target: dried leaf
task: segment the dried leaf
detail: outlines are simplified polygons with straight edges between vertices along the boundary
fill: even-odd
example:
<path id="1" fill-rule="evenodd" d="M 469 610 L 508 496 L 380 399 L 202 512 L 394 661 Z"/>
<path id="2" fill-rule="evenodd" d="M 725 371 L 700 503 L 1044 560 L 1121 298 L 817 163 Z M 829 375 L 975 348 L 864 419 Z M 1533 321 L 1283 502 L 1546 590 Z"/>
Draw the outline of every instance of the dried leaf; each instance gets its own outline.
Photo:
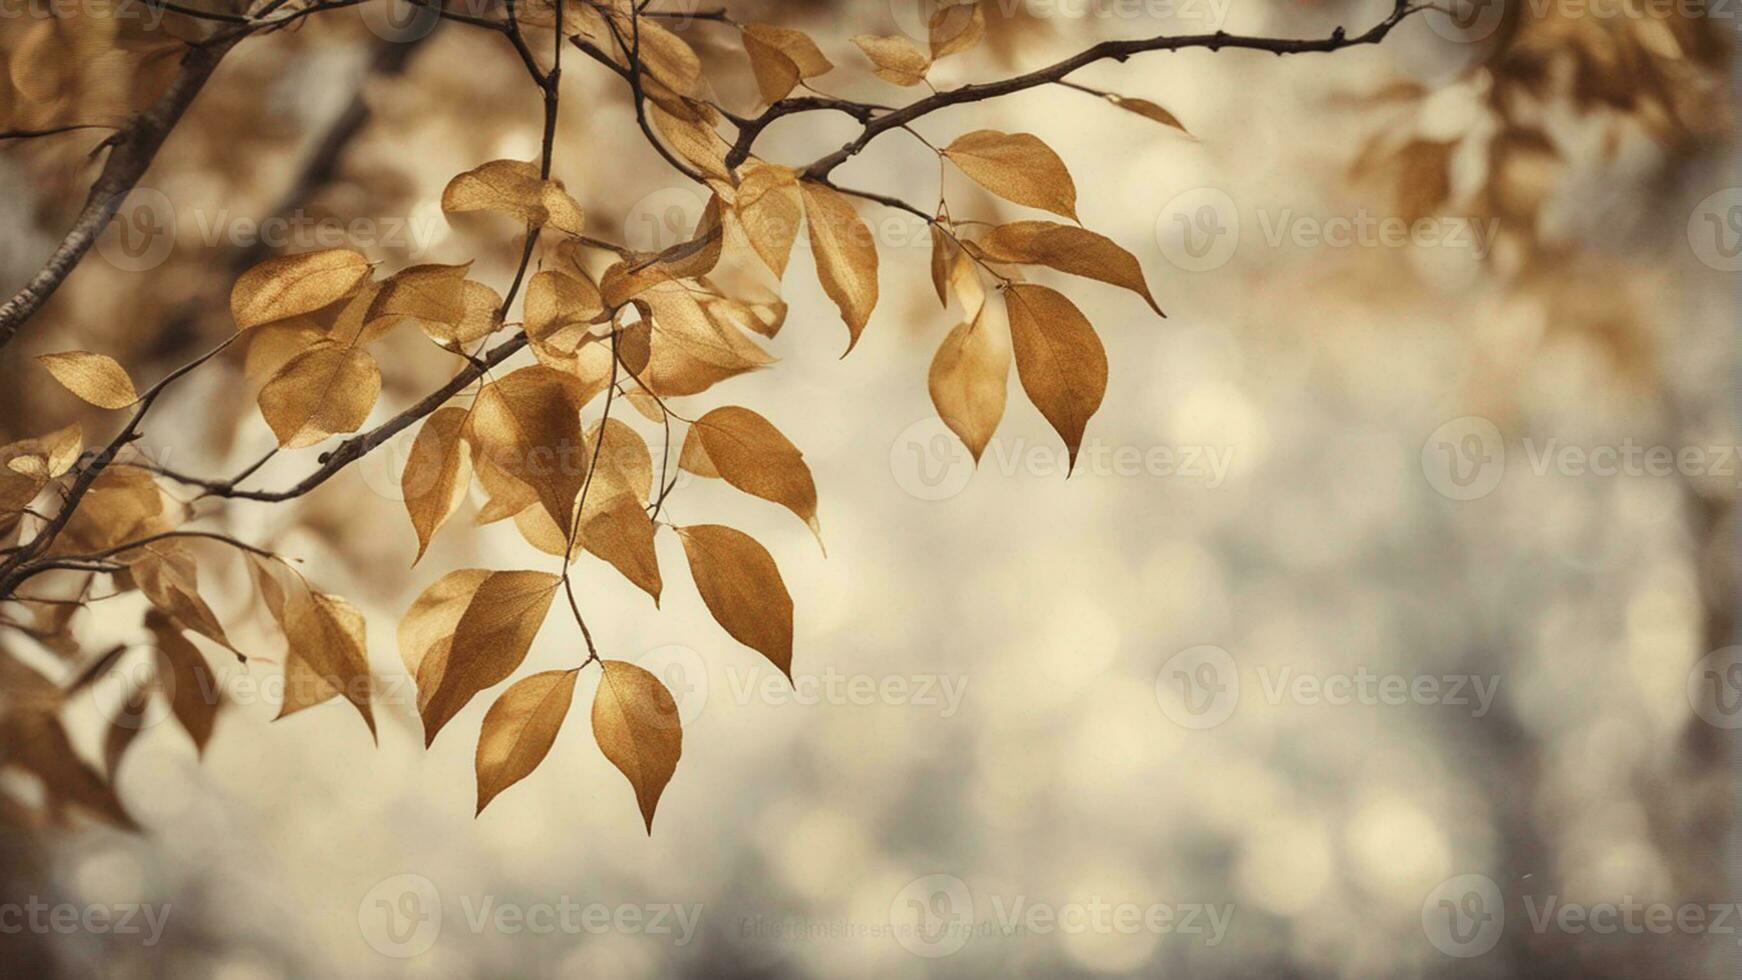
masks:
<path id="1" fill-rule="evenodd" d="M 231 310 L 237 329 L 241 330 L 316 311 L 345 297 L 366 278 L 370 270 L 368 260 L 356 250 L 339 248 L 268 259 L 245 272 L 237 279 L 231 295 Z"/>
<path id="2" fill-rule="evenodd" d="M 537 166 L 525 161 L 503 159 L 488 162 L 454 177 L 443 190 L 442 209 L 449 214 L 483 210 L 507 214 L 518 218 L 531 226 L 548 226 L 572 235 L 581 235 L 584 230 L 584 214 L 559 181 L 543 179 Z"/>
<path id="3" fill-rule="evenodd" d="M 949 237 L 935 224 L 928 226 L 932 246 L 930 254 L 930 275 L 937 296 L 941 304 L 947 308 L 949 271 L 951 266 Z"/>
<path id="4" fill-rule="evenodd" d="M 1108 98 L 1114 105 L 1180 131 L 1188 136 L 1192 135 L 1175 115 L 1161 105 L 1145 99 L 1112 95 Z"/>
<path id="5" fill-rule="evenodd" d="M 486 713 L 476 751 L 475 763 L 478 791 L 476 812 L 480 813 L 502 791 L 530 774 L 549 752 L 571 705 L 578 669 L 536 673 L 511 685 Z"/>
<path id="6" fill-rule="evenodd" d="M 258 395 L 259 408 L 284 449 L 311 446 L 336 433 L 353 432 L 362 427 L 379 396 L 381 384 L 380 369 L 367 351 L 331 340 L 322 340 L 289 360 Z"/>
<path id="7" fill-rule="evenodd" d="M 832 187 L 812 181 L 803 181 L 802 186 L 806 218 L 819 278 L 824 290 L 839 308 L 850 333 L 848 353 L 857 342 L 876 304 L 878 296 L 878 257 L 871 232 L 847 199 Z"/>
<path id="8" fill-rule="evenodd" d="M 469 486 L 471 469 L 469 447 L 462 436 L 469 412 L 449 405 L 432 413 L 421 428 L 411 447 L 401 479 L 403 499 L 418 539 L 418 549 L 413 564 L 421 560 L 435 532 L 462 504 Z"/>
<path id="9" fill-rule="evenodd" d="M 743 42 L 763 100 L 770 104 L 785 97 L 801 78 L 808 78 L 827 73 L 833 66 L 808 36 L 798 30 L 762 24 L 748 24 L 742 27 Z"/>
<path id="10" fill-rule="evenodd" d="M 955 326 L 940 346 L 930 368 L 928 386 L 933 403 L 945 424 L 962 439 L 977 463 L 1002 418 L 1006 402 L 1011 353 L 1008 341 L 987 324 L 977 320 Z"/>
<path id="11" fill-rule="evenodd" d="M 535 274 L 528 283 L 525 304 L 525 332 L 533 340 L 563 353 L 573 353 L 591 330 L 593 319 L 603 311 L 603 304 L 598 290 L 590 280 L 551 270 L 546 270 Z"/>
<path id="12" fill-rule="evenodd" d="M 0 742 L 7 750 L 0 757 L 0 764 L 21 768 L 38 778 L 48 799 L 56 805 L 72 804 L 119 827 L 133 830 L 138 827 L 124 809 L 112 786 L 78 755 L 59 718 L 51 713 L 40 711 L 19 711 L 0 716 Z"/>
<path id="13" fill-rule="evenodd" d="M 409 267 L 393 275 L 382 284 L 365 311 L 362 328 L 353 342 L 359 345 L 367 344 L 387 333 L 405 319 L 412 319 L 427 336 L 451 336 L 457 332 L 466 315 L 467 274 L 471 263 L 456 265 L 425 264 Z M 343 314 L 333 332 L 335 339 L 348 340 Z"/>
<path id="14" fill-rule="evenodd" d="M 705 477 L 718 477 L 740 490 L 792 509 L 821 539 L 816 514 L 817 497 L 812 475 L 800 452 L 782 433 L 762 416 L 746 408 L 731 406 L 711 410 L 696 420 L 685 438 L 679 467 Z"/>
<path id="15" fill-rule="evenodd" d="M 264 387 L 291 359 L 327 337 L 325 330 L 315 321 L 306 317 L 299 317 L 261 326 L 250 330 L 243 371 L 246 379 L 255 388 Z"/>
<path id="16" fill-rule="evenodd" d="M 335 693 L 352 703 L 363 717 L 373 737 L 377 735 L 371 707 L 372 681 L 366 650 L 366 626 L 360 611 L 340 597 L 308 589 L 289 598 L 284 624 L 289 641 L 285 667 L 285 691 L 279 719 L 330 699 Z"/>
<path id="17" fill-rule="evenodd" d="M 43 354 L 37 358 L 61 385 L 88 403 L 107 409 L 119 409 L 134 404 L 139 397 L 127 372 L 117 361 L 105 355 L 81 351 Z"/>
<path id="18" fill-rule="evenodd" d="M 523 660 L 548 611 L 561 580 L 558 576 L 536 571 L 489 572 L 477 578 L 474 570 L 462 570 L 446 577 L 421 596 L 400 626 L 403 655 L 408 630 L 429 629 L 421 620 L 446 619 L 457 606 L 460 611 L 451 634 L 419 654 L 416 675 L 427 746 L 473 696 L 507 678 Z M 466 575 L 460 582 L 476 581 L 470 594 L 456 594 L 454 576 Z"/>
<path id="19" fill-rule="evenodd" d="M 795 172 L 789 168 L 765 164 L 746 164 L 746 173 L 738 188 L 735 205 L 739 220 L 751 245 L 776 277 L 783 276 L 804 213 L 802 199 Z"/>
<path id="20" fill-rule="evenodd" d="M 906 36 L 877 36 L 868 34 L 855 36 L 852 40 L 873 64 L 875 74 L 884 80 L 903 87 L 916 85 L 923 82 L 931 64 L 931 58 Z"/>
<path id="21" fill-rule="evenodd" d="M 1008 200 L 1053 212 L 1077 220 L 1075 185 L 1062 160 L 1040 139 L 1028 133 L 1009 134 L 992 130 L 978 130 L 959 137 L 941 152 L 981 186 Z"/>
<path id="22" fill-rule="evenodd" d="M 631 782 L 649 835 L 657 804 L 677 765 L 682 751 L 682 731 L 675 700 L 655 675 L 640 667 L 624 661 L 602 660 L 602 675 L 593 705 L 592 724 L 595 738 L 606 758 Z"/>
<path id="23" fill-rule="evenodd" d="M 743 532 L 721 525 L 693 525 L 676 529 L 682 541 L 696 586 L 711 614 L 731 636 L 765 656 L 789 678 L 793 635 L 793 603 L 772 557 L 759 543 Z"/>
<path id="24" fill-rule="evenodd" d="M 984 14 L 976 0 L 941 6 L 933 13 L 929 22 L 929 37 L 931 56 L 934 61 L 950 55 L 971 49 L 982 40 L 985 30 Z"/>
<path id="25" fill-rule="evenodd" d="M 533 489 L 566 534 L 571 526 L 571 511 L 585 476 L 587 462 L 580 430 L 579 411 L 599 391 L 573 376 L 539 364 L 515 371 L 480 390 L 465 432 L 474 449 L 474 460 L 486 460 L 493 468 Z M 479 465 L 481 478 L 485 467 Z"/>
<path id="26" fill-rule="evenodd" d="M 216 676 L 198 649 L 161 617 L 148 616 L 147 625 L 154 634 L 160 675 L 166 678 L 172 713 L 193 741 L 197 751 L 202 754 L 210 738 L 221 703 Z"/>
<path id="27" fill-rule="evenodd" d="M 1100 405 L 1107 385 L 1108 367 L 1104 348 L 1089 321 L 1065 296 L 1049 288 L 1031 284 L 1012 284 L 1005 289 L 1015 362 L 1025 393 L 1066 443 L 1072 469 L 1088 421 Z"/>
<path id="28" fill-rule="evenodd" d="M 1082 228 L 1041 220 L 1029 220 L 1000 225 L 978 242 L 988 259 L 1001 262 L 1044 265 L 1057 270 L 1094 279 L 1127 289 L 1141 296 L 1159 314 L 1163 313 L 1148 289 L 1139 263 L 1133 255 L 1106 237 Z"/>

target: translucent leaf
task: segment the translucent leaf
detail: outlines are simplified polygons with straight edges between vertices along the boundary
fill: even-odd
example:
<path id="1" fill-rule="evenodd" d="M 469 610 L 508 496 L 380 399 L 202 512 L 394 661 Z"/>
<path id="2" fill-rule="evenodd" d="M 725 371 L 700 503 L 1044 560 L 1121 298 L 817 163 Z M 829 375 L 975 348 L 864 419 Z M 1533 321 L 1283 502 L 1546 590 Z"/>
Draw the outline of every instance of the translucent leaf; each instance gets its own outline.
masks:
<path id="1" fill-rule="evenodd" d="M 977 463 L 1002 418 L 1006 402 L 1011 355 L 1009 342 L 982 319 L 956 325 L 940 346 L 929 370 L 928 385 L 933 403 L 941 419 L 964 442 Z"/>
<path id="2" fill-rule="evenodd" d="M 117 361 L 105 355 L 81 351 L 39 355 L 37 359 L 62 386 L 88 403 L 107 409 L 120 409 L 135 403 L 139 397 L 127 372 Z"/>
<path id="3" fill-rule="evenodd" d="M 1088 422 L 1100 405 L 1107 385 L 1108 367 L 1104 348 L 1090 323 L 1068 299 L 1053 289 L 1031 284 L 1012 284 L 1005 289 L 1015 362 L 1025 393 L 1066 443 L 1072 469 Z"/>
<path id="4" fill-rule="evenodd" d="M 711 614 L 731 636 L 760 653 L 789 677 L 793 634 L 793 603 L 772 557 L 759 543 L 743 532 L 721 525 L 693 525 L 677 529 L 697 588 Z"/>
<path id="5" fill-rule="evenodd" d="M 262 389 L 258 397 L 259 408 L 284 449 L 311 446 L 336 433 L 352 432 L 360 429 L 379 396 L 381 384 L 380 368 L 365 350 L 330 340 L 322 340 L 290 359 Z"/>
<path id="6" fill-rule="evenodd" d="M 571 706 L 578 669 L 536 673 L 511 685 L 486 713 L 476 750 L 477 808 L 478 814 L 502 791 L 530 774 L 548 754 Z"/>
<path id="7" fill-rule="evenodd" d="M 450 406 L 439 409 L 426 420 L 412 444 L 401 479 L 402 496 L 418 540 L 418 549 L 413 564 L 421 560 L 435 532 L 463 502 L 470 483 L 470 450 L 462 435 L 469 414 L 463 409 Z"/>
<path id="8" fill-rule="evenodd" d="M 1074 183 L 1061 159 L 1040 139 L 1028 133 L 1009 134 L 992 130 L 978 130 L 961 136 L 942 150 L 943 154 L 980 185 L 1007 200 L 1053 212 L 1076 220 Z"/>
<path id="9" fill-rule="evenodd" d="M 601 661 L 602 675 L 592 708 L 592 724 L 595 738 L 603 754 L 631 783 L 649 835 L 657 804 L 676 767 L 682 752 L 682 731 L 675 700 L 655 675 L 636 665 L 621 661 Z"/>
<path id="10" fill-rule="evenodd" d="M 891 36 L 859 35 L 852 38 L 853 43 L 860 48 L 872 63 L 874 72 L 878 77 L 897 85 L 905 87 L 916 85 L 923 81 L 931 64 L 931 58 L 910 39 L 902 35 Z"/>
<path id="11" fill-rule="evenodd" d="M 420 596 L 400 626 L 402 653 L 413 659 L 404 648 L 408 634 L 425 638 L 435 635 L 435 642 L 416 652 L 416 678 L 427 746 L 475 694 L 506 679 L 522 662 L 552 603 L 561 578 L 538 571 L 499 571 L 477 575 L 477 570 L 462 570 L 445 577 Z M 430 623 L 443 624 L 458 611 L 451 633 L 443 637 Z"/>
<path id="12" fill-rule="evenodd" d="M 231 310 L 237 329 L 241 330 L 316 311 L 345 297 L 368 276 L 371 267 L 366 258 L 354 250 L 341 248 L 273 258 L 254 266 L 238 278 L 231 295 Z"/>
<path id="13" fill-rule="evenodd" d="M 738 489 L 789 508 L 821 538 L 816 516 L 817 496 L 812 475 L 799 450 L 765 418 L 745 407 L 728 406 L 712 410 L 697 419 L 685 437 L 679 467 L 701 476 L 721 478 Z"/>
<path id="14" fill-rule="evenodd" d="M 1002 262 L 1043 265 L 1068 273 L 1088 277 L 1130 290 L 1143 298 L 1159 315 L 1162 311 L 1149 291 L 1137 258 L 1106 237 L 1082 228 L 1041 220 L 1029 220 L 1000 225 L 978 242 L 988 259 Z"/>
<path id="15" fill-rule="evenodd" d="M 803 181 L 802 188 L 807 224 L 819 278 L 824 290 L 839 308 L 850 333 L 848 353 L 857 342 L 876 304 L 878 296 L 878 257 L 871 232 L 844 195 L 830 187 L 813 181 Z"/>

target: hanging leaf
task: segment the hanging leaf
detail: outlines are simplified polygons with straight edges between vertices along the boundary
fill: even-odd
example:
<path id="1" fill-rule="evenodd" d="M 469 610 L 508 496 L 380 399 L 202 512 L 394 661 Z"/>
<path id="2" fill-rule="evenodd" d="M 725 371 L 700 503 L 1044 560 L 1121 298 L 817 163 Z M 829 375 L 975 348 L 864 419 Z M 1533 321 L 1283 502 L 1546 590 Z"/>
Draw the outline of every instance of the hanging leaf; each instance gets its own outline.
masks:
<path id="1" fill-rule="evenodd" d="M 278 715 L 279 719 L 338 695 L 351 702 L 362 716 L 372 735 L 378 738 L 371 708 L 372 678 L 368 665 L 364 619 L 357 609 L 339 596 L 308 590 L 288 601 L 285 627 L 289 640 L 286 663 L 285 698 Z"/>
<path id="2" fill-rule="evenodd" d="M 772 103 L 786 97 L 801 78 L 815 77 L 831 70 L 832 65 L 808 36 L 798 30 L 762 24 L 747 24 L 742 27 L 742 40 L 763 100 Z"/>
<path id="3" fill-rule="evenodd" d="M 1011 357 L 1009 342 L 981 319 L 957 325 L 941 344 L 931 365 L 928 380 L 930 395 L 941 419 L 964 442 L 977 463 L 1000 421 L 1005 408 Z"/>
<path id="4" fill-rule="evenodd" d="M 522 662 L 549 609 L 561 580 L 558 576 L 536 571 L 503 571 L 478 574 L 478 570 L 460 570 L 445 577 L 420 596 L 399 627 L 402 651 L 410 665 L 413 660 L 427 747 L 441 730 L 476 694 L 506 679 Z M 452 618 L 453 628 L 445 637 L 438 628 Z M 421 647 L 412 652 L 405 648 L 408 636 Z"/>
<path id="5" fill-rule="evenodd" d="M 985 29 L 984 13 L 975 0 L 966 2 L 940 6 L 932 15 L 929 22 L 929 37 L 931 56 L 934 61 L 949 55 L 969 50 L 976 46 L 983 38 Z"/>
<path id="6" fill-rule="evenodd" d="M 502 791 L 530 774 L 548 754 L 571 706 L 578 669 L 536 673 L 511 685 L 486 713 L 476 751 L 475 764 L 478 791 L 476 812 L 480 813 Z"/>
<path id="7" fill-rule="evenodd" d="M 878 296 L 878 258 L 872 234 L 846 197 L 831 187 L 812 181 L 803 181 L 802 185 L 805 213 L 819 278 L 824 290 L 839 308 L 850 333 L 848 353 L 857 342 L 876 304 Z"/>
<path id="8" fill-rule="evenodd" d="M 466 431 L 478 459 L 486 460 L 497 471 L 532 488 L 566 534 L 571 526 L 571 511 L 585 476 L 587 463 L 579 424 L 579 411 L 599 390 L 585 385 L 576 377 L 539 364 L 522 368 L 479 390 Z"/>
<path id="9" fill-rule="evenodd" d="M 105 409 L 119 409 L 134 404 L 139 398 L 132 381 L 125 369 L 115 360 L 105 355 L 81 351 L 39 355 L 37 359 L 62 386 L 86 402 Z"/>
<path id="10" fill-rule="evenodd" d="M 992 130 L 978 130 L 959 137 L 941 152 L 973 180 L 994 193 L 1013 202 L 1039 208 L 1077 220 L 1075 185 L 1062 160 L 1040 139 L 1028 133 L 1009 134 Z"/>
<path id="11" fill-rule="evenodd" d="M 362 427 L 380 394 L 381 378 L 379 367 L 367 351 L 331 340 L 322 340 L 290 359 L 262 389 L 258 397 L 259 408 L 284 449 L 311 446 L 336 433 L 353 432 Z"/>
<path id="12" fill-rule="evenodd" d="M 462 435 L 469 414 L 463 409 L 451 406 L 439 409 L 428 417 L 412 444 L 401 479 L 403 499 L 418 539 L 418 548 L 413 564 L 421 560 L 435 531 L 455 512 L 463 501 L 469 486 L 471 469 L 469 448 Z"/>
<path id="13" fill-rule="evenodd" d="M 371 267 L 366 258 L 355 250 L 339 248 L 268 259 L 245 272 L 237 279 L 231 295 L 231 310 L 237 329 L 241 330 L 316 311 L 345 297 L 368 276 Z"/>
<path id="14" fill-rule="evenodd" d="M 1193 136 L 1178 118 L 1171 112 L 1157 103 L 1139 98 L 1133 98 L 1109 94 L 1108 98 L 1114 105 L 1159 123 L 1176 129 L 1188 136 Z"/>
<path id="15" fill-rule="evenodd" d="M 598 290 L 589 280 L 550 270 L 535 273 L 528 284 L 525 305 L 525 332 L 533 340 L 564 353 L 573 353 L 591 330 L 593 319 L 602 312 L 603 306 Z"/>
<path id="16" fill-rule="evenodd" d="M 696 586 L 711 614 L 732 637 L 763 654 L 789 678 L 793 632 L 793 603 L 772 557 L 759 543 L 743 532 L 721 525 L 693 525 L 676 529 L 682 541 Z"/>
<path id="17" fill-rule="evenodd" d="M 746 173 L 737 191 L 735 206 L 741 224 L 750 243 L 777 278 L 783 275 L 804 214 L 802 198 L 795 171 L 777 165 L 746 163 Z"/>
<path id="18" fill-rule="evenodd" d="M 1069 469 L 1073 469 L 1086 424 L 1102 402 L 1109 373 L 1104 348 L 1089 321 L 1065 296 L 1049 288 L 1031 284 L 1012 284 L 1005 289 L 1015 361 L 1022 385 L 1030 400 L 1065 441 L 1069 456 Z"/>
<path id="19" fill-rule="evenodd" d="M 593 705 L 592 722 L 595 738 L 604 755 L 631 783 L 649 835 L 657 804 L 677 765 L 682 752 L 682 730 L 675 700 L 655 675 L 640 667 L 624 661 L 602 660 L 602 675 Z"/>
<path id="20" fill-rule="evenodd" d="M 884 80 L 903 87 L 916 85 L 923 82 L 931 64 L 931 58 L 911 40 L 904 36 L 877 36 L 868 34 L 852 37 L 853 41 L 873 64 L 874 74 Z"/>
<path id="21" fill-rule="evenodd" d="M 778 429 L 757 413 L 743 407 L 729 406 L 712 410 L 695 420 L 685 439 L 679 463 L 681 468 L 701 476 L 721 478 L 739 490 L 785 506 L 796 514 L 821 539 L 816 514 L 817 497 L 812 475 L 800 452 Z"/>
<path id="22" fill-rule="evenodd" d="M 1149 291 L 1137 258 L 1106 237 L 1082 228 L 1041 220 L 1029 220 L 1000 225 L 978 242 L 988 259 L 1001 262 L 1044 265 L 1057 270 L 1094 279 L 1127 289 L 1141 296 L 1158 314 L 1163 313 Z"/>
<path id="23" fill-rule="evenodd" d="M 546 225 L 572 235 L 581 235 L 584 231 L 584 216 L 581 209 L 558 181 L 544 179 L 537 166 L 525 161 L 504 159 L 488 162 L 454 177 L 444 189 L 441 204 L 443 211 L 450 214 L 483 210 L 511 215 L 534 227 Z"/>
<path id="24" fill-rule="evenodd" d="M 210 738 L 220 705 L 217 679 L 200 651 L 160 615 L 149 614 L 145 625 L 152 631 L 157 652 L 159 673 L 168 678 L 167 686 L 172 713 L 193 741 L 197 751 L 202 754 Z"/>

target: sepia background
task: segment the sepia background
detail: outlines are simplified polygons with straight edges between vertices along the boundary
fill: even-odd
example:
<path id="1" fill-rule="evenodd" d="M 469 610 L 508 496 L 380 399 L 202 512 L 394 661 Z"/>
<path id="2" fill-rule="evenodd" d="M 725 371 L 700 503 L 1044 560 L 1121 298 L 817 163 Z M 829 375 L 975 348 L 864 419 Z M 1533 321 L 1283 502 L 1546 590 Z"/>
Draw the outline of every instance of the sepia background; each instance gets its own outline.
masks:
<path id="1" fill-rule="evenodd" d="M 1037 133 L 1075 174 L 1082 222 L 1136 253 L 1167 319 L 1116 289 L 1072 287 L 1109 351 L 1110 389 L 1069 480 L 1056 436 L 1018 392 L 978 469 L 933 415 L 924 373 L 951 322 L 930 292 L 924 226 L 867 204 L 882 254 L 882 303 L 852 357 L 800 239 L 775 366 L 688 401 L 755 406 L 803 449 L 816 478 L 826 551 L 777 508 L 696 481 L 673 498 L 679 520 L 719 520 L 755 533 L 778 559 L 796 604 L 795 692 L 708 618 L 673 540 L 659 542 L 668 587 L 660 607 L 588 556 L 577 580 L 603 654 L 648 665 L 673 687 L 685 725 L 684 756 L 646 835 L 627 787 L 585 731 L 593 673 L 549 759 L 474 820 L 473 748 L 483 697 L 427 752 L 392 628 L 413 598 L 447 569 L 544 563 L 508 528 L 455 521 L 420 564 L 396 486 L 410 440 L 398 439 L 292 507 L 236 502 L 201 512 L 239 537 L 297 557 L 367 614 L 382 731 L 378 748 L 342 705 L 273 723 L 272 666 L 212 658 L 230 700 L 203 760 L 175 725 L 154 726 L 127 755 L 117 783 L 143 834 L 88 828 L 8 833 L 3 874 L 7 900 L 168 906 L 162 935 L 0 935 L 10 972 L 121 977 L 834 976 L 1718 977 L 1732 974 L 1738 939 L 1723 848 L 1729 827 L 1733 569 L 1735 272 L 1742 267 L 1742 191 L 1728 163 L 1731 12 L 1494 0 L 1459 17 L 1417 15 L 1379 46 L 1292 58 L 1242 51 L 1156 53 L 1082 70 L 1072 80 L 1165 104 L 1191 137 L 1057 85 L 936 114 L 915 127 L 935 143 L 976 127 Z M 272 251 L 252 245 L 246 223 L 278 215 L 288 230 L 332 229 L 387 266 L 478 259 L 474 277 L 505 282 L 519 249 L 447 225 L 438 198 L 449 177 L 484 160 L 537 154 L 540 104 L 501 38 L 449 24 L 409 42 L 369 6 L 242 46 L 209 86 L 98 248 L 0 362 L 0 437 L 114 424 L 55 388 L 27 355 L 78 347 L 111 353 L 148 381 L 223 338 L 233 274 Z M 934 70 L 938 88 L 1028 71 L 1105 38 L 1214 31 L 1315 37 L 1381 20 L 1382 2 L 988 2 L 988 44 Z M 555 168 L 597 229 L 644 249 L 673 244 L 695 224 L 705 200 L 646 147 L 616 78 L 578 57 L 566 69 Z M 89 187 L 94 133 L 0 149 L 0 280 L 9 292 L 38 268 Z M 273 446 L 235 356 L 201 372 L 161 408 L 152 447 L 179 470 L 231 472 Z M 911 97 L 861 71 L 850 35 L 917 29 L 906 3 L 733 3 L 733 17 L 805 28 L 840 67 L 816 87 L 877 102 Z M 938 166 L 922 145 L 894 134 L 841 170 L 842 180 L 930 205 Z M 446 378 L 451 365 L 405 335 L 384 353 L 383 419 Z M 802 163 L 853 136 L 850 119 L 809 115 L 770 130 L 759 153 Z M 701 21 L 683 27 L 733 107 L 755 102 L 732 32 Z M 1602 932 L 1544 907 L 1699 907 L 1705 924 Z M 79 614 L 92 647 L 130 640 L 136 612 L 110 603 Z M 1029 216 L 950 174 L 952 211 L 990 220 Z M 526 669 L 572 664 L 581 641 L 553 616 Z M 606 910 L 599 928 L 517 929 L 569 904 Z M 1702 451 L 1670 472 L 1626 463 L 1630 447 Z M 319 449 L 281 455 L 256 479 L 286 485 L 311 468 Z M 247 619 L 243 590 L 217 578 L 211 596 L 227 622 Z M 97 753 L 106 706 L 93 697 L 80 743 Z"/>

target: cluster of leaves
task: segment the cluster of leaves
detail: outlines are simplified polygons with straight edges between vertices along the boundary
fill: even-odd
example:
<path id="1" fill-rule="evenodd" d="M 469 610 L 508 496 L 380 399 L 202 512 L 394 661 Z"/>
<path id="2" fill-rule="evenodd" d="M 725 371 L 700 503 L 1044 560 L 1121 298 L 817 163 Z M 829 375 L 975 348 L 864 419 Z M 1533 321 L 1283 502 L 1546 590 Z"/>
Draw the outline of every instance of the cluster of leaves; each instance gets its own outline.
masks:
<path id="1" fill-rule="evenodd" d="M 364 617 L 272 552 L 187 523 L 188 512 L 158 481 L 201 488 L 203 497 L 281 501 L 301 495 L 398 432 L 419 423 L 401 479 L 418 562 L 477 487 L 476 524 L 510 521 L 533 551 L 558 558 L 556 570 L 463 568 L 446 573 L 420 595 L 398 624 L 397 639 L 429 744 L 476 697 L 514 678 L 561 591 L 587 650 L 574 666 L 513 679 L 486 710 L 476 748 L 477 809 L 538 767 L 561 730 L 582 669 L 601 665 L 591 724 L 601 752 L 629 779 L 647 827 L 682 754 L 682 732 L 672 694 L 649 672 L 597 650 L 570 580 L 581 555 L 592 555 L 659 603 L 665 583 L 654 545 L 661 529 L 678 535 L 699 597 L 725 632 L 791 677 L 794 605 L 772 555 L 747 533 L 718 524 L 673 524 L 665 507 L 682 470 L 787 508 L 821 539 L 815 482 L 801 452 L 761 413 L 730 403 L 695 412 L 672 404 L 774 363 L 765 346 L 787 319 L 779 288 L 801 229 L 808 234 L 817 279 L 842 316 L 851 352 L 871 320 L 880 292 L 877 244 L 853 197 L 906 211 L 930 227 L 930 281 L 943 308 L 960 314 L 933 356 L 927 383 L 939 415 L 978 459 L 1003 418 L 1012 363 L 1023 391 L 1075 457 L 1108 383 L 1107 353 L 1085 314 L 1062 292 L 1024 277 L 1039 268 L 1123 287 L 1161 315 L 1134 255 L 1079 222 L 1076 186 L 1062 159 L 1036 135 L 977 128 L 934 146 L 908 124 L 937 108 L 1055 82 L 1184 133 L 1164 107 L 1063 81 L 1076 66 L 1141 50 L 1232 44 L 1290 53 L 1374 42 L 1407 12 L 1402 6 L 1365 36 L 1307 41 L 1217 38 L 1106 43 L 1050 68 L 999 83 L 930 94 L 902 110 L 835 99 L 810 87 L 835 66 L 811 38 L 789 27 L 737 23 L 720 11 L 700 18 L 738 34 L 761 102 L 756 115 L 734 114 L 716 102 L 693 46 L 631 0 L 557 0 L 492 19 L 444 14 L 508 38 L 545 98 L 546 126 L 540 161 L 492 160 L 452 178 L 440 203 L 453 222 L 510 222 L 524 230 L 519 266 L 505 294 L 471 277 L 472 264 L 416 265 L 384 276 L 364 253 L 343 247 L 273 258 L 241 274 L 230 295 L 234 336 L 142 392 L 113 358 L 78 350 L 44 356 L 41 364 L 59 383 L 97 407 L 134 413 L 114 440 L 85 452 L 77 426 L 0 449 L 0 531 L 17 543 L 0 551 L 0 598 L 23 606 L 30 620 L 0 619 L 78 664 L 68 620 L 105 576 L 114 595 L 142 593 L 161 686 L 183 727 L 204 746 L 217 708 L 210 668 L 190 636 L 249 660 L 202 597 L 193 547 L 229 546 L 245 561 L 258 602 L 283 638 L 284 715 L 343 698 L 375 729 Z M 637 124 L 671 166 L 709 191 L 709 203 L 685 242 L 642 253 L 589 234 L 583 208 L 551 171 L 563 49 L 575 47 L 628 82 Z M 327 445 L 312 476 L 282 493 L 240 488 L 265 460 L 224 481 L 181 474 L 126 455 L 163 389 L 239 340 L 275 454 Z M 32 746 L 7 758 L 41 777 L 51 811 L 74 805 L 125 822 L 108 780 L 76 757 L 56 715 L 68 697 L 114 664 L 118 650 L 76 668 L 74 684 L 60 687 L 2 650 L 0 669 L 26 675 L 0 716 Z M 838 185 L 830 172 L 881 133 L 901 128 L 937 154 L 940 184 L 935 208 Z M 973 49 L 987 32 L 982 8 L 969 2 L 938 9 L 925 47 L 899 36 L 853 38 L 875 76 L 902 88 L 923 84 L 936 61 Z M 382 386 L 372 344 L 413 328 L 460 368 L 450 383 L 367 431 Z M 755 139 L 772 120 L 802 111 L 843 111 L 866 127 L 859 139 L 804 167 L 767 160 L 755 153 Z M 952 215 L 944 180 L 950 167 L 1002 200 L 1059 217 L 992 222 Z M 70 597 L 31 597 L 20 586 L 45 573 L 75 577 Z M 522 26 L 553 28 L 550 68 L 531 50 Z M 132 737 L 120 719 L 110 737 L 109 770 Z M 630 418 L 659 429 L 659 459 Z M 152 695 L 150 682 L 130 694 L 129 707 Z M 334 5 L 299 8 L 273 24 Z"/>

